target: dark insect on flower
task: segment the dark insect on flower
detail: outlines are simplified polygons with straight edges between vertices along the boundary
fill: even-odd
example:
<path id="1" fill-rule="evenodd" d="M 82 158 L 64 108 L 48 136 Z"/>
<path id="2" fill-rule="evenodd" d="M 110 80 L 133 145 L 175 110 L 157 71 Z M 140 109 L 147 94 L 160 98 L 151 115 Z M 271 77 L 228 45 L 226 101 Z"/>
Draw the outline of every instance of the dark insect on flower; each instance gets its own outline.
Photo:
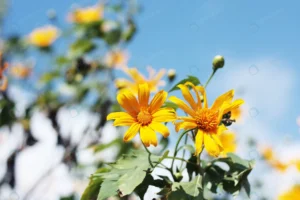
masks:
<path id="1" fill-rule="evenodd" d="M 230 119 L 231 117 L 231 111 L 229 111 L 229 112 L 223 115 L 223 119 Z"/>

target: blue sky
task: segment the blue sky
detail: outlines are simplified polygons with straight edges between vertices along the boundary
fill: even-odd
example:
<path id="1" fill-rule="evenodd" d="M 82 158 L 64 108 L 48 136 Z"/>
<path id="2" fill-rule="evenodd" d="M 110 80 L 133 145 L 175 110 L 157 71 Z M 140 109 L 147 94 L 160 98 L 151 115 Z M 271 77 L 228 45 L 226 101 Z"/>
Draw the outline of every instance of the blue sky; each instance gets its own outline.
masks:
<path id="1" fill-rule="evenodd" d="M 298 55 L 300 51 L 299 40 L 300 31 L 299 24 L 299 14 L 297 9 L 300 5 L 296 0 L 286 2 L 270 0 L 260 1 L 245 1 L 233 0 L 229 1 L 213 0 L 191 0 L 187 3 L 183 1 L 174 2 L 170 0 L 162 1 L 155 0 L 142 2 L 143 11 L 137 17 L 138 33 L 128 48 L 131 56 L 129 65 L 143 69 L 146 65 L 151 65 L 155 68 L 173 68 L 177 70 L 179 79 L 191 74 L 198 76 L 202 82 L 206 81 L 211 72 L 211 59 L 218 54 L 224 55 L 226 59 L 226 67 L 219 72 L 208 88 L 208 93 L 213 98 L 222 92 L 234 86 L 240 87 L 236 80 L 244 74 L 237 74 L 235 78 L 230 74 L 239 70 L 259 78 L 261 85 L 250 80 L 244 85 L 253 85 L 264 92 L 265 98 L 257 98 L 264 103 L 273 104 L 273 100 L 278 98 L 278 94 L 292 90 L 291 95 L 283 97 L 282 104 L 290 104 L 285 107 L 286 111 L 281 117 L 271 117 L 263 118 L 265 113 L 270 113 L 270 109 L 277 109 L 276 105 L 270 107 L 266 109 L 257 105 L 249 105 L 250 108 L 254 107 L 259 110 L 264 122 L 270 124 L 276 124 L 276 129 L 285 132 L 289 132 L 295 136 L 299 135 L 295 119 L 300 113 L 298 91 L 296 86 L 300 83 L 297 78 L 300 72 L 298 65 Z M 33 29 L 48 23 L 46 12 L 51 8 L 57 11 L 60 24 L 66 25 L 66 15 L 74 1 L 68 0 L 61 1 L 55 0 L 42 2 L 35 0 L 20 1 L 12 0 L 5 26 L 5 32 L 27 34 Z M 97 3 L 90 1 L 77 1 L 76 4 L 84 6 Z M 294 80 L 284 88 L 284 84 L 289 76 Z M 276 84 L 269 85 L 270 89 L 262 87 L 272 80 Z M 278 91 L 272 93 L 268 90 L 275 90 L 278 86 Z M 253 89 L 252 99 L 257 95 Z M 273 71 L 279 71 L 275 77 Z M 240 79 L 242 86 L 244 80 Z M 227 84 L 228 88 L 223 87 Z"/>
<path id="2" fill-rule="evenodd" d="M 178 80 L 190 74 L 197 76 L 205 83 L 211 72 L 211 62 L 213 57 L 218 54 L 224 55 L 226 59 L 225 68 L 218 71 L 208 88 L 208 94 L 211 102 L 218 95 L 232 88 L 237 90 L 237 95 L 246 99 L 244 123 L 235 129 L 238 133 L 241 141 L 243 141 L 243 134 L 257 138 L 276 147 L 283 157 L 286 157 L 284 147 L 288 148 L 292 144 L 300 145 L 299 129 L 296 123 L 296 119 L 300 114 L 299 101 L 300 103 L 299 90 L 300 81 L 299 54 L 300 50 L 299 39 L 300 32 L 299 13 L 300 2 L 295 0 L 284 1 L 274 0 L 266 0 L 262 1 L 256 0 L 248 1 L 232 0 L 228 1 L 216 0 L 163 1 L 154 0 L 150 1 L 143 1 L 143 11 L 137 16 L 138 32 L 132 43 L 128 47 L 131 57 L 128 65 L 143 69 L 146 65 L 151 65 L 155 68 L 173 68 L 177 70 Z M 5 32 L 27 34 L 33 29 L 48 23 L 46 13 L 49 8 L 56 9 L 61 24 L 66 23 L 66 14 L 70 9 L 70 5 L 75 1 L 67 0 L 57 0 L 47 1 L 29 0 L 23 1 L 11 0 L 11 7 L 5 25 Z M 97 1 L 86 1 L 82 0 L 75 2 L 80 6 L 95 4 Z M 249 152 L 243 152 L 244 156 L 249 157 Z M 292 141 L 285 142 L 287 138 Z"/>

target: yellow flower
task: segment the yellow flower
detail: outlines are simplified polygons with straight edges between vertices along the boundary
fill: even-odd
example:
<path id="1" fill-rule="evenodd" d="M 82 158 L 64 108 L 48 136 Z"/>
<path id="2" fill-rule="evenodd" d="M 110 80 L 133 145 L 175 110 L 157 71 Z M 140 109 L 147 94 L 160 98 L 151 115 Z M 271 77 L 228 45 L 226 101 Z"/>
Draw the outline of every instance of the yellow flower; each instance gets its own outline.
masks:
<path id="1" fill-rule="evenodd" d="M 197 128 L 198 130 L 196 134 L 195 142 L 196 150 L 196 156 L 202 151 L 203 144 L 210 155 L 214 156 L 218 156 L 223 150 L 223 148 L 219 137 L 222 132 L 226 130 L 226 128 L 221 122 L 223 115 L 241 105 L 244 101 L 240 99 L 238 100 L 232 101 L 235 91 L 231 90 L 222 95 L 217 98 L 212 106 L 208 109 L 208 104 L 204 87 L 200 86 L 195 86 L 190 82 L 186 82 L 188 83 L 178 85 L 182 92 L 183 96 L 190 106 L 180 99 L 174 96 L 170 97 L 169 100 L 176 104 L 184 111 L 190 116 L 186 117 L 179 117 L 179 119 L 183 121 L 176 123 L 175 127 L 177 132 L 181 129 L 187 130 Z M 196 102 L 193 97 L 190 91 L 188 86 L 192 87 L 196 97 Z M 201 98 L 203 95 L 203 103 L 202 105 Z"/>
<path id="2" fill-rule="evenodd" d="M 234 133 L 230 132 L 221 134 L 219 137 L 220 140 L 223 147 L 223 152 L 221 153 L 226 154 L 231 152 L 235 152 L 236 150 L 236 135 Z"/>
<path id="3" fill-rule="evenodd" d="M 159 132 L 165 137 L 169 137 L 169 131 L 167 127 L 161 123 L 166 122 L 174 121 L 176 117 L 175 111 L 171 108 L 161 108 L 165 101 L 167 97 L 167 92 L 163 91 L 158 92 L 153 98 L 149 104 L 150 92 L 148 84 L 140 84 L 138 88 L 138 98 L 136 98 L 132 92 L 128 90 L 122 92 L 117 95 L 117 100 L 120 105 L 124 108 L 126 112 L 113 112 L 107 116 L 107 120 L 114 120 L 114 126 L 130 126 L 130 127 L 125 134 L 123 139 L 125 142 L 129 141 L 134 138 L 139 131 L 142 142 L 147 146 L 147 147 L 151 145 L 157 146 L 157 138 L 155 132 Z"/>
<path id="4" fill-rule="evenodd" d="M 296 200 L 300 199 L 300 185 L 295 185 L 292 189 L 279 196 L 278 200 Z"/>
<path id="5" fill-rule="evenodd" d="M 4 76 L 4 72 L 8 67 L 8 63 L 6 62 L 3 63 L 2 58 L 2 52 L 0 52 L 0 91 L 5 91 L 7 88 L 8 84 L 8 80 L 6 76 Z"/>
<path id="6" fill-rule="evenodd" d="M 31 74 L 32 70 L 32 68 L 31 67 L 25 66 L 21 63 L 15 63 L 17 64 L 12 64 L 11 71 L 12 75 L 18 78 L 26 78 Z"/>
<path id="7" fill-rule="evenodd" d="M 118 50 L 117 51 L 113 51 L 108 53 L 105 58 L 105 62 L 107 66 L 112 67 L 125 67 L 126 64 L 128 60 L 128 56 L 125 52 Z"/>
<path id="8" fill-rule="evenodd" d="M 97 22 L 101 20 L 103 16 L 104 9 L 103 5 L 97 5 L 93 6 L 84 8 L 76 9 L 71 15 L 71 21 L 81 24 L 88 23 Z"/>
<path id="9" fill-rule="evenodd" d="M 55 27 L 51 25 L 46 25 L 48 26 L 41 27 L 34 30 L 30 33 L 29 38 L 29 42 L 33 45 L 39 47 L 48 47 L 53 44 L 56 39 L 58 38 L 59 34 L 59 30 Z"/>
<path id="10" fill-rule="evenodd" d="M 262 155 L 265 160 L 266 160 L 269 165 L 278 170 L 282 172 L 284 172 L 289 166 L 289 165 L 284 163 L 277 159 L 273 152 L 272 148 L 268 147 L 264 149 L 263 148 Z"/>
<path id="11" fill-rule="evenodd" d="M 163 86 L 165 82 L 161 80 L 165 73 L 165 69 L 161 69 L 157 74 L 155 71 L 152 67 L 148 67 L 149 75 L 149 79 L 145 78 L 141 73 L 140 74 L 136 68 L 123 68 L 124 72 L 128 74 L 133 81 L 130 81 L 126 79 L 117 79 L 115 82 L 116 87 L 120 89 L 122 89 L 120 91 L 121 93 L 124 88 L 131 90 L 134 94 L 138 94 L 138 90 L 139 84 L 147 83 L 149 87 L 150 92 L 157 92 L 159 86 Z"/>

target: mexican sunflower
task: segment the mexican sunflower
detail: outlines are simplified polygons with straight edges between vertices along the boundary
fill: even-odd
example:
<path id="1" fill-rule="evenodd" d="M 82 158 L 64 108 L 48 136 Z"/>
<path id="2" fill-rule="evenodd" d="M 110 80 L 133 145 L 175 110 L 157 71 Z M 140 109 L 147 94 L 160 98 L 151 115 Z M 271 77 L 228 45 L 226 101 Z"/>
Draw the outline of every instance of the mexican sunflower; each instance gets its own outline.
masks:
<path id="1" fill-rule="evenodd" d="M 148 67 L 149 77 L 150 78 L 147 78 L 140 73 L 136 68 L 126 68 L 122 69 L 132 80 L 132 81 L 125 79 L 121 78 L 116 80 L 115 82 L 116 88 L 120 89 L 120 93 L 123 89 L 128 89 L 132 91 L 134 94 L 138 94 L 138 90 L 139 84 L 147 83 L 149 88 L 150 93 L 151 92 L 155 92 L 157 91 L 159 86 L 163 86 L 165 83 L 161 79 L 164 75 L 167 72 L 163 69 L 159 70 L 156 74 L 156 72 L 152 67 Z"/>
<path id="2" fill-rule="evenodd" d="M 165 137 L 169 137 L 169 131 L 167 127 L 161 123 L 173 121 L 177 118 L 175 112 L 172 108 L 161 108 L 165 101 L 167 97 L 167 92 L 163 91 L 158 92 L 149 103 L 150 94 L 150 90 L 148 84 L 140 84 L 138 87 L 138 97 L 136 98 L 133 93 L 129 90 L 124 91 L 117 95 L 117 100 L 120 105 L 124 108 L 125 112 L 115 112 L 111 113 L 107 116 L 107 120 L 114 120 L 114 126 L 130 126 L 126 132 L 123 139 L 125 142 L 129 141 L 134 138 L 137 133 L 140 132 L 140 137 L 145 146 L 149 146 L 152 145 L 157 146 L 157 138 L 155 132 L 159 132 Z"/>
<path id="3" fill-rule="evenodd" d="M 92 6 L 83 8 L 76 9 L 73 13 L 71 13 L 69 17 L 71 21 L 77 23 L 81 24 L 97 22 L 101 20 L 103 16 L 104 10 L 104 9 L 103 5 L 94 5 L 96 6 Z"/>
<path id="4" fill-rule="evenodd" d="M 8 64 L 6 61 L 2 66 L 2 54 L 0 51 L 0 91 L 4 91 L 6 90 L 8 85 L 8 81 L 6 76 L 4 76 L 4 71 L 8 68 Z"/>
<path id="5" fill-rule="evenodd" d="M 228 153 L 235 152 L 236 150 L 237 145 L 236 144 L 236 137 L 235 133 L 231 132 L 227 132 L 222 134 L 219 136 L 219 138 L 223 147 L 223 151 L 222 153 L 226 155 Z"/>
<path id="6" fill-rule="evenodd" d="M 29 37 L 29 41 L 32 45 L 43 48 L 48 47 L 53 44 L 56 39 L 57 39 L 59 35 L 59 31 L 56 27 L 51 25 L 46 25 L 48 26 L 41 27 L 34 30 L 30 33 Z"/>
<path id="7" fill-rule="evenodd" d="M 294 185 L 292 189 L 279 196 L 278 200 L 296 200 L 300 199 L 300 185 Z"/>
<path id="8" fill-rule="evenodd" d="M 184 84 L 179 84 L 178 87 L 180 88 L 184 98 L 189 104 L 188 106 L 183 100 L 173 96 L 168 99 L 179 106 L 178 107 L 187 113 L 189 115 L 186 117 L 179 117 L 180 122 L 176 122 L 175 127 L 177 132 L 181 129 L 188 130 L 193 129 L 197 129 L 195 140 L 196 154 L 197 156 L 202 150 L 203 144 L 210 155 L 214 156 L 218 156 L 223 150 L 222 144 L 219 137 L 222 132 L 226 130 L 226 128 L 222 123 L 221 125 L 223 115 L 240 106 L 244 101 L 240 99 L 233 101 L 234 91 L 235 90 L 231 90 L 218 97 L 209 109 L 208 104 L 205 88 L 201 86 L 194 86 L 192 82 L 188 82 Z M 195 93 L 196 101 L 192 94 L 189 89 L 190 86 Z"/>
<path id="9" fill-rule="evenodd" d="M 125 66 L 128 60 L 128 56 L 127 53 L 120 50 L 116 50 L 108 53 L 105 58 L 105 63 L 106 63 L 108 67 L 112 67 L 121 68 Z"/>

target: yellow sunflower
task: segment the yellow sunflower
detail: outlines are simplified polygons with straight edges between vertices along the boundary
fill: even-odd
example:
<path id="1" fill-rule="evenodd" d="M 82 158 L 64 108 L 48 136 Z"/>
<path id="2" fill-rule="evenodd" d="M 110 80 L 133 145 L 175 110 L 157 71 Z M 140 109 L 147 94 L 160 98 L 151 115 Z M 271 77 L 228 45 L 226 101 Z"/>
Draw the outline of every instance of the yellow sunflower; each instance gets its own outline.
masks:
<path id="1" fill-rule="evenodd" d="M 149 88 L 150 92 L 157 92 L 159 86 L 163 86 L 165 83 L 161 80 L 164 75 L 165 75 L 166 71 L 163 69 L 159 70 L 156 74 L 156 72 L 152 67 L 148 67 L 149 74 L 149 78 L 145 78 L 136 68 L 124 68 L 123 70 L 132 80 L 132 81 L 125 79 L 121 78 L 116 80 L 115 83 L 116 87 L 122 92 L 123 89 L 127 89 L 131 90 L 134 94 L 138 94 L 138 90 L 139 84 L 147 83 Z"/>
<path id="2" fill-rule="evenodd" d="M 167 127 L 161 123 L 166 122 L 174 121 L 176 117 L 175 111 L 171 108 L 161 108 L 165 101 L 167 97 L 167 92 L 163 91 L 158 92 L 149 103 L 150 94 L 150 90 L 147 84 L 140 84 L 138 87 L 138 98 L 135 97 L 133 93 L 129 90 L 124 91 L 117 95 L 117 100 L 119 104 L 123 107 L 126 112 L 115 112 L 111 113 L 107 116 L 107 120 L 114 120 L 114 126 L 131 126 L 126 132 L 123 139 L 126 143 L 127 142 L 134 138 L 137 133 L 140 132 L 140 137 L 145 146 L 149 146 L 152 145 L 157 146 L 157 138 L 155 132 L 159 132 L 165 137 L 169 137 L 169 131 Z"/>
<path id="3" fill-rule="evenodd" d="M 296 200 L 300 199 L 300 185 L 294 185 L 292 189 L 284 193 L 278 197 L 278 200 Z"/>
<path id="4" fill-rule="evenodd" d="M 96 22 L 101 20 L 103 16 L 104 10 L 104 9 L 103 5 L 94 5 L 96 6 L 91 6 L 89 7 L 76 9 L 70 16 L 71 21 L 77 23 L 81 24 L 88 23 Z"/>
<path id="5" fill-rule="evenodd" d="M 218 156 L 223 150 L 222 144 L 219 137 L 222 132 L 226 130 L 226 128 L 222 123 L 221 125 L 223 115 L 240 106 L 244 101 L 240 99 L 233 101 L 234 91 L 235 90 L 231 90 L 222 95 L 218 97 L 210 108 L 208 108 L 208 103 L 205 88 L 201 86 L 196 86 L 190 82 L 186 82 L 188 83 L 178 85 L 182 92 L 183 96 L 190 106 L 189 106 L 182 100 L 174 96 L 170 97 L 169 100 L 178 105 L 179 108 L 186 112 L 190 116 L 184 117 L 178 117 L 182 122 L 177 122 L 175 126 L 177 132 L 181 129 L 187 130 L 197 128 L 196 138 L 195 136 L 196 156 L 202 151 L 203 144 L 210 155 L 214 156 Z M 189 89 L 191 86 L 196 96 L 196 101 L 194 98 Z M 203 102 L 202 104 L 201 98 L 203 98 Z M 230 123 L 229 119 L 225 119 Z"/>
<path id="6" fill-rule="evenodd" d="M 59 30 L 55 27 L 51 25 L 46 25 L 48 26 L 41 27 L 34 30 L 30 33 L 29 38 L 29 42 L 33 45 L 39 47 L 48 47 L 53 44 L 54 41 L 58 38 L 59 34 Z"/>

